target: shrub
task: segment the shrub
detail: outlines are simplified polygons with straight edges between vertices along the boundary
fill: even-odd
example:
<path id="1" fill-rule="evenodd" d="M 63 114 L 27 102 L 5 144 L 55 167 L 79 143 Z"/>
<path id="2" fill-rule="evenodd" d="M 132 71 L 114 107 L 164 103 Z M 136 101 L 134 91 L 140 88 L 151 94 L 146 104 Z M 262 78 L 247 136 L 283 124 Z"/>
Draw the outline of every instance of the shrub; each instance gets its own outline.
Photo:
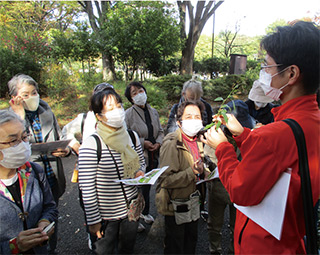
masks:
<path id="1" fill-rule="evenodd" d="M 75 82 L 72 75 L 69 75 L 68 71 L 64 69 L 59 65 L 51 65 L 47 71 L 43 73 L 42 77 L 41 78 L 41 82 L 46 89 L 47 87 L 47 91 L 41 91 L 44 92 L 40 94 L 44 95 L 44 94 L 54 99 L 61 99 L 67 97 L 68 94 L 73 94 L 74 96 L 74 92 L 77 92 L 76 85 L 75 87 Z M 40 89 L 43 86 L 39 86 Z"/>
<path id="2" fill-rule="evenodd" d="M 179 100 L 181 95 L 181 91 L 183 87 L 183 83 L 190 79 L 191 79 L 192 75 L 170 75 L 166 76 L 163 76 L 156 80 L 148 80 L 143 84 L 147 83 L 151 85 L 149 86 L 153 86 L 160 89 L 161 91 L 165 91 L 167 95 L 167 99 L 171 101 L 177 101 Z"/>
<path id="3" fill-rule="evenodd" d="M 222 77 L 221 77 L 205 82 L 205 84 L 203 83 L 204 94 L 206 99 L 213 100 L 218 97 L 223 97 L 223 98 L 227 97 L 230 92 L 234 86 L 238 85 L 237 93 L 239 94 L 243 94 L 247 95 L 255 79 L 256 78 L 250 77 L 246 75 L 227 75 Z"/>
<path id="4" fill-rule="evenodd" d="M 41 70 L 41 66 L 30 58 L 26 56 L 15 53 L 8 49 L 0 48 L 0 85 L 1 83 L 0 90 L 0 97 L 5 97 L 8 91 L 7 84 L 10 79 L 15 75 L 19 73 L 23 73 L 31 76 L 37 81 L 39 81 L 40 74 Z"/>
<path id="5" fill-rule="evenodd" d="M 200 61 L 194 61 L 194 70 L 196 73 L 200 73 L 213 74 L 214 77 L 218 76 L 218 74 L 228 72 L 230 59 L 224 58 L 212 57 L 214 58 L 210 58 L 204 59 Z"/>

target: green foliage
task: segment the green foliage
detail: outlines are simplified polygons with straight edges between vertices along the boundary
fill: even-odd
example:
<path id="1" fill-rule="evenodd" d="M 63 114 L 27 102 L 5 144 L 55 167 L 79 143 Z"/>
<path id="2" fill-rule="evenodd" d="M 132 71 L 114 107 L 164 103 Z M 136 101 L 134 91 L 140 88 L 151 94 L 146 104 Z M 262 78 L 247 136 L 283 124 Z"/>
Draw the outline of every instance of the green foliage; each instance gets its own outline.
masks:
<path id="1" fill-rule="evenodd" d="M 1 39 L 3 43 L 4 47 L 18 54 L 29 57 L 29 58 L 34 60 L 34 62 L 37 62 L 42 64 L 43 65 L 47 62 L 52 50 L 50 46 L 48 45 L 47 38 L 45 38 L 38 33 L 36 32 L 37 33 L 32 33 L 29 35 L 19 35 L 18 37 L 16 34 L 13 40 L 6 40 L 2 37 Z"/>
<path id="2" fill-rule="evenodd" d="M 233 43 L 236 47 L 233 48 L 231 53 L 236 53 L 246 55 L 248 60 L 253 60 L 258 58 L 260 37 L 251 37 L 243 35 L 237 35 Z M 206 59 L 210 59 L 212 56 L 212 37 L 207 35 L 201 35 L 197 45 L 195 49 L 195 60 L 200 61 Z M 214 39 L 214 57 L 221 58 L 226 58 L 225 53 L 225 48 L 228 44 L 226 46 L 223 36 L 216 35 Z"/>
<path id="3" fill-rule="evenodd" d="M 68 61 L 71 57 L 74 44 L 71 38 L 71 36 L 66 33 L 59 30 L 52 30 L 51 32 L 52 40 L 51 45 L 53 53 L 54 58 L 57 63 L 65 61 L 69 62 Z"/>
<path id="4" fill-rule="evenodd" d="M 213 77 L 217 77 L 220 73 L 224 73 L 228 72 L 229 66 L 229 59 L 225 58 L 222 58 L 214 57 L 212 58 L 207 58 L 200 61 L 194 61 L 194 71 L 197 73 L 202 73 L 213 74 Z"/>
<path id="5" fill-rule="evenodd" d="M 81 23 L 77 24 L 78 28 L 72 35 L 70 39 L 73 43 L 73 47 L 71 52 L 71 56 L 74 60 L 79 61 L 83 64 L 83 72 L 84 70 L 84 62 L 87 62 L 89 71 L 90 71 L 90 66 L 94 59 L 98 57 L 99 55 L 99 51 L 98 46 L 95 41 L 95 37 L 91 34 L 90 34 L 88 26 L 85 24 L 79 24 Z"/>
<path id="6" fill-rule="evenodd" d="M 73 80 L 73 76 L 69 75 L 69 73 L 58 65 L 52 65 L 48 71 L 43 73 L 41 79 L 42 80 L 38 83 L 44 85 L 39 88 L 43 87 L 47 89 L 47 91 L 41 91 L 44 93 L 41 93 L 47 95 L 50 97 L 54 99 L 59 99 L 59 100 L 67 96 L 68 94 L 73 93 L 77 90 L 75 85 L 75 81 Z"/>
<path id="7" fill-rule="evenodd" d="M 36 62 L 32 59 L 25 55 L 22 55 L 5 48 L 0 48 L 0 80 L 1 84 L 0 91 L 0 96 L 5 97 L 8 91 L 7 84 L 10 79 L 15 75 L 19 73 L 23 73 L 31 76 L 36 80 L 40 79 L 39 78 L 41 68 L 40 64 Z"/>
<path id="8" fill-rule="evenodd" d="M 180 49 L 179 30 L 176 20 L 171 15 L 171 11 L 165 8 L 165 3 L 159 2 L 141 2 L 117 2 L 116 8 L 112 9 L 107 15 L 108 17 L 99 38 L 103 38 L 100 42 L 100 49 L 110 52 L 119 63 L 125 67 L 126 79 L 132 79 L 134 73 L 138 66 L 145 67 L 153 73 L 159 75 L 168 72 L 167 57 L 176 52 Z"/>
<path id="9" fill-rule="evenodd" d="M 222 102 L 217 112 L 217 116 L 221 118 L 221 116 L 222 116 L 225 122 L 228 123 L 227 111 L 229 110 L 233 110 L 229 107 L 231 106 L 226 105 L 227 100 L 233 100 L 234 96 L 234 95 L 238 90 L 239 86 L 238 85 L 234 85 L 236 86 L 233 86 L 230 92 L 225 99 L 219 97 L 219 101 L 223 101 Z M 216 132 L 219 129 L 222 124 L 221 120 L 217 119 L 219 120 L 217 121 L 207 125 L 205 128 L 205 129 L 209 129 L 211 126 L 215 125 Z M 235 106 L 233 101 L 233 109 L 235 109 Z M 214 100 L 217 101 L 217 98 Z"/>
<path id="10" fill-rule="evenodd" d="M 68 33 L 62 32 L 58 30 L 52 31 L 52 38 L 53 36 L 52 46 L 55 58 L 58 63 L 64 61 L 68 62 L 71 60 L 80 61 L 82 65 L 82 72 L 84 73 L 86 68 L 90 72 L 94 64 L 95 59 L 99 56 L 99 50 L 95 35 L 90 32 L 87 24 L 77 23 L 77 30 L 68 35 Z"/>
<path id="11" fill-rule="evenodd" d="M 191 79 L 191 75 L 166 75 L 168 76 L 163 76 L 156 80 L 149 80 L 145 82 L 149 83 L 155 87 L 159 88 L 161 91 L 165 91 L 167 94 L 167 99 L 171 101 L 177 101 L 179 100 L 181 96 L 181 92 L 183 85 L 183 83 Z"/>
<path id="12" fill-rule="evenodd" d="M 269 34 L 275 32 L 278 26 L 286 26 L 289 24 L 283 19 L 279 19 L 269 25 L 265 30 L 266 34 Z"/>
<path id="13" fill-rule="evenodd" d="M 237 93 L 246 94 L 248 93 L 255 79 L 253 77 L 249 77 L 246 75 L 226 75 L 228 76 L 219 77 L 215 79 L 203 83 L 203 87 L 205 98 L 212 100 L 218 97 L 227 98 L 230 93 L 235 86 L 237 86 Z"/>
<path id="14" fill-rule="evenodd" d="M 78 87 L 82 92 L 91 94 L 94 87 L 98 84 L 103 82 L 103 77 L 102 73 L 90 72 L 86 73 L 84 73 L 80 74 L 80 78 Z"/>
<path id="15" fill-rule="evenodd" d="M 151 106 L 155 108 L 158 112 L 160 112 L 164 109 L 165 109 L 168 104 L 166 91 L 165 91 L 160 88 L 147 83 L 143 83 L 146 87 L 148 97 L 148 101 Z"/>

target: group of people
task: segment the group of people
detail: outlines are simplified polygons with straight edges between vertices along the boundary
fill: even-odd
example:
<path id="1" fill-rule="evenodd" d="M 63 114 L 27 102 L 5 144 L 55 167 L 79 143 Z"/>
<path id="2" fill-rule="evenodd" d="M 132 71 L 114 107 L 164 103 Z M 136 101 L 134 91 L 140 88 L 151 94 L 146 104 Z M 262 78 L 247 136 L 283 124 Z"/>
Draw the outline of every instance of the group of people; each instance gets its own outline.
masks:
<path id="1" fill-rule="evenodd" d="M 166 135 L 160 123 L 158 112 L 148 104 L 146 88 L 140 82 L 132 82 L 126 87 L 125 95 L 132 106 L 124 111 L 121 98 L 112 85 L 105 83 L 98 84 L 94 89 L 90 101 L 90 111 L 80 114 L 61 131 L 56 119 L 47 103 L 40 99 L 37 83 L 28 75 L 16 75 L 9 82 L 10 106 L 9 110 L 0 110 L 0 205 L 0 254 L 37 254 L 54 253 L 57 245 L 58 202 L 65 189 L 65 180 L 61 158 L 69 156 L 73 152 L 78 155 L 79 191 L 92 248 L 96 254 L 116 253 L 121 254 L 133 253 L 137 232 L 144 228 L 139 219 L 150 225 L 155 220 L 149 211 L 150 199 L 150 185 L 139 188 L 114 181 L 121 179 L 136 178 L 158 167 L 168 167 L 157 181 L 155 201 L 159 215 L 164 215 L 164 254 L 196 254 L 198 222 L 204 212 L 205 194 L 208 193 L 208 230 L 211 254 L 221 254 L 221 231 L 225 207 L 229 205 L 231 241 L 228 252 L 247 254 L 306 254 L 304 241 L 305 231 L 299 170 L 299 158 L 294 135 L 287 124 L 281 120 L 291 118 L 299 123 L 305 136 L 310 174 L 313 205 L 318 201 L 320 193 L 319 177 L 320 147 L 320 113 L 316 98 L 319 87 L 320 31 L 310 22 L 298 22 L 291 26 L 282 27 L 262 40 L 261 47 L 266 53 L 265 62 L 261 67 L 259 80 L 255 81 L 246 102 L 239 100 L 228 103 L 231 110 L 226 119 L 214 114 L 212 108 L 203 98 L 201 83 L 193 79 L 184 83 L 181 100 L 171 108 Z M 235 208 L 233 204 L 244 206 L 252 206 L 260 203 L 287 169 L 292 170 L 281 239 L 276 238 L 258 224 Z M 32 153 L 30 144 L 54 141 L 71 138 L 70 147 L 57 149 L 49 154 Z M 144 201 L 143 206 L 137 218 L 127 217 L 133 201 Z M 213 122 L 221 122 L 225 129 L 213 127 L 203 134 L 199 133 L 205 125 Z M 219 171 L 219 177 L 198 186 L 198 181 L 207 179 L 212 171 Z M 53 222 L 55 226 L 49 230 L 45 228 Z M 281 106 L 272 105 L 273 101 L 281 102 Z M 77 133 L 81 133 L 81 140 L 76 139 Z"/>

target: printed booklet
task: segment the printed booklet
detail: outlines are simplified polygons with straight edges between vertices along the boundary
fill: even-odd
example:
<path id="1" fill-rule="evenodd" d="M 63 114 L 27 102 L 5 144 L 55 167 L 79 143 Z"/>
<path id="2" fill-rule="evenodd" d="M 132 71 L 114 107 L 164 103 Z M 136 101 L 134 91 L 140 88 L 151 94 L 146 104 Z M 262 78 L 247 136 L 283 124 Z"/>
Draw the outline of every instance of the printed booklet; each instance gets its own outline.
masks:
<path id="1" fill-rule="evenodd" d="M 154 185 L 156 181 L 160 176 L 168 167 L 169 166 L 165 166 L 161 168 L 157 168 L 150 171 L 143 176 L 140 176 L 134 179 L 127 179 L 117 180 L 114 182 L 121 182 L 127 185 Z"/>

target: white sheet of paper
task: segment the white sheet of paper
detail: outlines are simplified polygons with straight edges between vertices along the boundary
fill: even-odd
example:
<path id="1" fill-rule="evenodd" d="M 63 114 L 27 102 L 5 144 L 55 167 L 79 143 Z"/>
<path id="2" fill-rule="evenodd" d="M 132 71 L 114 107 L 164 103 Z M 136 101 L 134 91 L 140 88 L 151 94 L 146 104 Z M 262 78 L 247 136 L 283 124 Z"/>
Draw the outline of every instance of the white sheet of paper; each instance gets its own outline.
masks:
<path id="1" fill-rule="evenodd" d="M 241 206 L 234 204 L 236 208 L 256 223 L 267 231 L 272 235 L 279 240 L 281 239 L 282 229 L 286 206 L 289 188 L 291 176 L 291 169 L 288 169 L 288 171 L 282 174 L 277 182 L 267 194 L 260 204 L 253 206 Z"/>
<path id="2" fill-rule="evenodd" d="M 154 169 L 150 171 L 143 176 L 139 176 L 138 178 L 133 179 L 129 179 L 115 180 L 115 182 L 121 182 L 127 185 L 154 185 L 156 181 L 159 177 L 168 167 L 169 166 L 165 166 L 161 168 Z"/>
<path id="3" fill-rule="evenodd" d="M 214 170 L 214 174 L 207 179 L 201 180 L 200 180 L 195 184 L 197 185 L 202 183 L 205 182 L 212 180 L 216 178 L 220 178 L 219 177 L 218 167 L 217 166 Z"/>

